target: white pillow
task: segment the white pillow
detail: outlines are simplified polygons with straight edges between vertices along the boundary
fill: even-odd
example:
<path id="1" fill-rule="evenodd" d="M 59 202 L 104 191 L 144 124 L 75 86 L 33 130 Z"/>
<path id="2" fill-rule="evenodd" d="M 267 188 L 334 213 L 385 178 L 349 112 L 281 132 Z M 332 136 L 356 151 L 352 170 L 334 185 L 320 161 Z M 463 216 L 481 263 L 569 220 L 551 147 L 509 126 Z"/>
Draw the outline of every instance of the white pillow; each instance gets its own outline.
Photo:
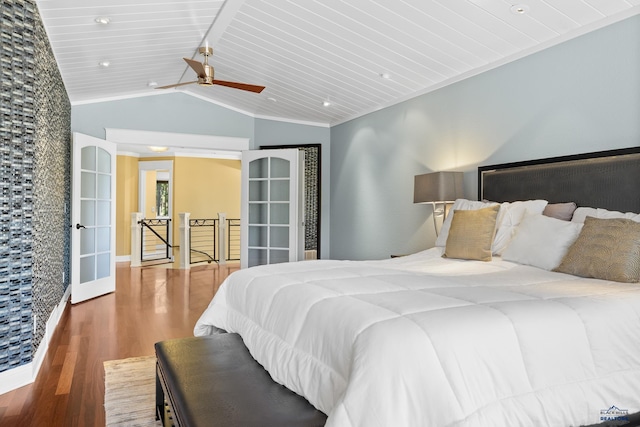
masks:
<path id="1" fill-rule="evenodd" d="M 565 221 L 542 215 L 526 215 L 521 222 L 512 240 L 502 254 L 503 260 L 529 265 L 547 270 L 551 270 L 559 266 L 570 246 L 574 243 L 581 231 L 583 223 Z"/>
<path id="2" fill-rule="evenodd" d="M 528 201 L 505 202 L 500 204 L 500 210 L 496 222 L 496 234 L 492 246 L 492 253 L 498 255 L 505 249 L 512 237 L 516 228 L 526 213 L 535 214 L 541 214 L 547 204 L 547 200 L 530 200 Z M 445 248 L 454 210 L 472 210 L 479 209 L 495 205 L 495 202 L 490 202 L 472 201 L 464 199 L 457 199 L 454 203 L 442 225 L 440 233 L 436 241 L 436 246 Z"/>
<path id="3" fill-rule="evenodd" d="M 506 202 L 501 204 L 500 211 L 496 222 L 497 228 L 492 248 L 493 254 L 500 255 L 508 245 L 515 233 L 516 229 L 526 214 L 542 214 L 547 204 L 547 200 L 530 200 L 526 201 Z"/>
<path id="4" fill-rule="evenodd" d="M 625 218 L 630 219 L 636 222 L 640 222 L 640 214 L 631 212 L 624 213 L 617 211 L 613 211 L 600 208 L 582 207 L 578 207 L 574 212 L 574 214 L 571 220 L 573 222 L 584 223 L 586 216 L 589 216 L 602 219 Z"/>

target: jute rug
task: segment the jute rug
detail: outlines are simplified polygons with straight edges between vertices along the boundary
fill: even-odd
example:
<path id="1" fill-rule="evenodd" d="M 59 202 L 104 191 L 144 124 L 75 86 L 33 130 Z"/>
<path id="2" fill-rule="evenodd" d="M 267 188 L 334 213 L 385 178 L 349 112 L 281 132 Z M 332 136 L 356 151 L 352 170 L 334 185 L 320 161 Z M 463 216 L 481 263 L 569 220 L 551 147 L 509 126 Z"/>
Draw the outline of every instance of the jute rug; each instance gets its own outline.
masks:
<path id="1" fill-rule="evenodd" d="M 155 421 L 155 366 L 156 360 L 155 356 L 145 356 L 104 362 L 105 378 L 105 402 L 106 426 L 150 426 L 155 427 L 160 424 Z"/>

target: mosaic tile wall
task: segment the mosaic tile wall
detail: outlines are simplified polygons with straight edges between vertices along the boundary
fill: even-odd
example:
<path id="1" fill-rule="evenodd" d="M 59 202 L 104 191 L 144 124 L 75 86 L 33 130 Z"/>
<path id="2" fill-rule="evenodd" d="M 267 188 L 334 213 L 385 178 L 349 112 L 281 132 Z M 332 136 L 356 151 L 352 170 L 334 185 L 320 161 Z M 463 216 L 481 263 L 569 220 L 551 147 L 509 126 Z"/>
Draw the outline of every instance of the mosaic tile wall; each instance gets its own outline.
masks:
<path id="1" fill-rule="evenodd" d="M 68 269 L 69 229 L 58 225 L 66 221 L 64 210 L 68 195 L 70 105 L 54 60 L 34 2 L 22 0 L 0 0 L 1 9 L 0 22 L 0 304 L 0 372 L 31 362 L 34 353 L 44 334 L 44 325 L 55 305 L 62 297 L 65 285 L 61 282 L 61 268 Z M 34 314 L 38 321 L 34 335 Z"/>
<path id="2" fill-rule="evenodd" d="M 33 311 L 36 315 L 37 325 L 33 339 L 35 351 L 44 336 L 45 324 L 56 305 L 60 302 L 70 278 L 70 216 L 69 212 L 70 190 L 71 129 L 71 106 L 60 73 L 39 15 L 36 9 L 34 56 L 36 60 L 35 103 L 35 157 L 33 186 L 34 191 L 33 242 Z"/>
<path id="3" fill-rule="evenodd" d="M 298 149 L 305 151 L 305 246 L 305 250 L 319 250 L 318 221 L 319 201 L 318 197 L 319 193 L 319 165 L 320 146 L 303 146 Z"/>

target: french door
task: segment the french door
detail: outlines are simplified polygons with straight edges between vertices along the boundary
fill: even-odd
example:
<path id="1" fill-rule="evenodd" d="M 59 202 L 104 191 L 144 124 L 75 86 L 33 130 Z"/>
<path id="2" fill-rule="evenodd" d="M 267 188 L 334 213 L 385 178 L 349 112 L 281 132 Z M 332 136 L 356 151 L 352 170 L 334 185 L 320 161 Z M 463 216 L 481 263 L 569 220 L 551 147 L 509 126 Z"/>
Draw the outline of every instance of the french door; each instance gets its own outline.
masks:
<path id="1" fill-rule="evenodd" d="M 115 291 L 115 210 L 116 144 L 79 133 L 74 133 L 72 143 L 72 171 L 71 175 L 72 191 L 71 220 L 72 218 L 71 302 L 76 303 Z"/>
<path id="2" fill-rule="evenodd" d="M 304 185 L 304 152 L 297 149 L 276 149 L 272 150 L 260 150 L 244 151 L 242 155 L 241 190 L 241 268 L 261 265 L 297 261 L 303 259 L 304 253 L 303 191 Z"/>

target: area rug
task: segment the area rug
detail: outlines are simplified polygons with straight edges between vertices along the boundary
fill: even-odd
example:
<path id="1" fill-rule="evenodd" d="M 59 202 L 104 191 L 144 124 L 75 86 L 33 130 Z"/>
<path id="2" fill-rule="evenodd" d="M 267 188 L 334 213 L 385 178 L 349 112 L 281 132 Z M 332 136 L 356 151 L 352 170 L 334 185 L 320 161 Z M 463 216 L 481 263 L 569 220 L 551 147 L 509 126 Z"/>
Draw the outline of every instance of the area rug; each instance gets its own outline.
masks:
<path id="1" fill-rule="evenodd" d="M 145 356 L 104 362 L 105 378 L 105 404 L 106 426 L 149 426 L 155 427 L 161 424 L 155 420 L 155 372 L 156 360 L 155 356 Z"/>

